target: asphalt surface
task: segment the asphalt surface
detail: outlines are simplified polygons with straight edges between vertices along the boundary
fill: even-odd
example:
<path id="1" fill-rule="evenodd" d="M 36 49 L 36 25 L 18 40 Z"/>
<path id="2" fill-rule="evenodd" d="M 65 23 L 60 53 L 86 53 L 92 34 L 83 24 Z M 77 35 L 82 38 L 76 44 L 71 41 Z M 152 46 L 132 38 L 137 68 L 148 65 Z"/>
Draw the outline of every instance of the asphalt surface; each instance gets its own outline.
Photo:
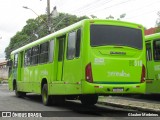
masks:
<path id="1" fill-rule="evenodd" d="M 21 119 L 29 119 L 24 117 L 27 113 L 27 117 L 28 117 L 28 113 L 32 113 L 30 114 L 37 113 L 37 114 L 38 117 L 42 116 L 42 118 L 37 118 L 33 118 L 33 116 L 30 116 L 30 119 L 53 119 L 53 118 L 57 120 L 66 119 L 72 120 L 73 119 L 78 119 L 82 120 L 82 118 L 84 118 L 88 120 L 109 120 L 130 119 L 128 120 L 134 119 L 136 120 L 140 117 L 135 117 L 135 115 L 143 115 L 141 114 L 145 112 L 123 108 L 121 108 L 110 106 L 101 105 L 97 104 L 94 106 L 89 107 L 85 106 L 84 106 L 78 101 L 66 101 L 65 105 L 61 106 L 44 106 L 42 103 L 41 97 L 40 95 L 30 94 L 28 95 L 24 98 L 17 98 L 14 94 L 14 92 L 10 92 L 8 89 L 8 85 L 7 84 L 5 85 L 0 85 L 0 113 L 2 117 L 2 112 L 11 112 L 12 116 L 12 118 L 10 117 L 6 117 L 11 120 L 16 119 L 16 120 Z M 16 115 L 18 115 L 18 112 L 20 116 L 17 119 Z M 158 119 L 160 118 L 154 117 L 152 118 L 154 119 Z M 4 118 L 0 117 L 0 119 L 6 119 L 6 118 Z M 146 119 L 148 119 L 148 117 L 143 117 Z M 24 115 L 23 117 L 21 116 Z M 13 116 L 15 117 L 14 119 Z"/>

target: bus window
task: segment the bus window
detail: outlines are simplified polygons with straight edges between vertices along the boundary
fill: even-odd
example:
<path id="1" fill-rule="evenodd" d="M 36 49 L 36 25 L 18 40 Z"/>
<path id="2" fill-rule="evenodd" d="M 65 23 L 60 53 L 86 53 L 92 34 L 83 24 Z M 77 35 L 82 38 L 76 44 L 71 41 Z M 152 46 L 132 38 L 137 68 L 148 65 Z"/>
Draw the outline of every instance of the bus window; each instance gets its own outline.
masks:
<path id="1" fill-rule="evenodd" d="M 146 43 L 146 53 L 147 61 L 151 61 L 152 60 L 152 56 L 151 43 Z"/>
<path id="2" fill-rule="evenodd" d="M 113 45 L 118 46 L 116 45 L 122 46 L 126 46 L 142 50 L 143 46 L 142 32 L 141 29 L 134 29 L 126 27 L 117 26 L 107 25 L 91 25 L 90 28 L 90 35 L 91 43 L 90 43 L 92 47 L 100 46 Z"/>
<path id="3" fill-rule="evenodd" d="M 160 60 L 160 40 L 156 40 L 156 42 L 155 40 L 153 45 L 155 46 L 153 46 L 154 50 L 154 59 L 156 60 Z"/>
<path id="4" fill-rule="evenodd" d="M 14 67 L 16 68 L 18 65 L 18 53 L 14 55 Z"/>
<path id="5" fill-rule="evenodd" d="M 25 59 L 24 64 L 25 66 L 29 66 L 31 63 L 31 49 L 29 49 L 25 51 Z"/>
<path id="6" fill-rule="evenodd" d="M 70 33 L 69 32 L 68 39 L 68 46 L 67 55 L 67 59 L 72 60 L 70 59 L 74 59 L 75 55 L 75 49 L 76 45 L 75 47 L 76 43 L 75 45 L 76 41 L 76 32 L 75 31 Z"/>
<path id="7" fill-rule="evenodd" d="M 53 60 L 53 58 L 54 54 L 53 56 L 54 52 L 54 40 L 52 40 L 50 41 L 49 52 L 49 62 L 52 62 Z"/>
<path id="8" fill-rule="evenodd" d="M 76 50 L 75 57 L 77 57 L 77 59 L 80 55 L 80 48 L 81 34 L 81 29 L 78 29 L 76 39 Z"/>
<path id="9" fill-rule="evenodd" d="M 63 60 L 64 50 L 64 45 L 65 47 L 64 43 L 65 45 L 64 41 L 65 43 L 65 37 L 67 36 L 63 36 L 56 39 L 60 40 L 59 41 L 59 46 L 58 57 L 58 61 L 62 61 Z"/>
<path id="10" fill-rule="evenodd" d="M 32 63 L 31 64 L 33 65 L 38 64 L 39 52 L 39 45 L 32 48 Z"/>
<path id="11" fill-rule="evenodd" d="M 40 58 L 39 62 L 42 63 L 48 62 L 48 51 L 49 43 L 47 42 L 40 45 Z"/>

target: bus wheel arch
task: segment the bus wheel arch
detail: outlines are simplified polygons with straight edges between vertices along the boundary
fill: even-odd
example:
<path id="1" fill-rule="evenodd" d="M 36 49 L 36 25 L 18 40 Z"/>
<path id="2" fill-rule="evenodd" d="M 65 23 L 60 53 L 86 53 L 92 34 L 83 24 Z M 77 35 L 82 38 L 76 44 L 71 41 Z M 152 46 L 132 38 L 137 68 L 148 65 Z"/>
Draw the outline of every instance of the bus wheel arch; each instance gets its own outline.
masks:
<path id="1" fill-rule="evenodd" d="M 51 105 L 52 101 L 52 96 L 48 95 L 48 86 L 47 79 L 45 78 L 43 78 L 41 84 L 41 89 L 42 101 L 45 106 L 47 106 Z"/>
<path id="2" fill-rule="evenodd" d="M 17 83 L 15 78 L 13 81 L 13 90 L 15 91 L 15 95 L 18 97 L 25 97 L 27 95 L 25 94 L 27 93 L 18 91 L 17 87 Z"/>
<path id="3" fill-rule="evenodd" d="M 44 84 L 48 84 L 47 79 L 45 78 L 43 78 L 41 82 L 41 94 L 42 92 L 43 86 Z"/>

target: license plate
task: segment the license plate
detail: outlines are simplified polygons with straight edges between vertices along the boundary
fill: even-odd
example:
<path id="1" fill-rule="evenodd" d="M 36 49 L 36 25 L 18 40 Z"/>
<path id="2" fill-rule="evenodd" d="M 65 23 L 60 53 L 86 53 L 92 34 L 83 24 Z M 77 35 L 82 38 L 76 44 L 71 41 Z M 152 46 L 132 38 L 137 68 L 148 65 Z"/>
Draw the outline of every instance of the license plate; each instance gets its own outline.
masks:
<path id="1" fill-rule="evenodd" d="M 123 92 L 123 88 L 113 88 L 113 92 Z"/>

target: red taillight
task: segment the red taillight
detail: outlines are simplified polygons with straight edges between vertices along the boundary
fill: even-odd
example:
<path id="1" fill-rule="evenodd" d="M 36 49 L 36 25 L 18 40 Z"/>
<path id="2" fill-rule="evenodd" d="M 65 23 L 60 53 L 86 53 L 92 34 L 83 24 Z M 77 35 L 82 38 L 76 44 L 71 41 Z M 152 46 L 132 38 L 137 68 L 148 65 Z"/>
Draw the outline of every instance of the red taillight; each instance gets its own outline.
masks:
<path id="1" fill-rule="evenodd" d="M 86 70 L 86 80 L 91 83 L 93 82 L 92 72 L 91 63 L 89 63 L 88 65 L 87 63 Z"/>
<path id="2" fill-rule="evenodd" d="M 146 66 L 142 65 L 142 69 L 141 78 L 141 83 L 144 83 L 145 81 L 145 67 Z"/>

